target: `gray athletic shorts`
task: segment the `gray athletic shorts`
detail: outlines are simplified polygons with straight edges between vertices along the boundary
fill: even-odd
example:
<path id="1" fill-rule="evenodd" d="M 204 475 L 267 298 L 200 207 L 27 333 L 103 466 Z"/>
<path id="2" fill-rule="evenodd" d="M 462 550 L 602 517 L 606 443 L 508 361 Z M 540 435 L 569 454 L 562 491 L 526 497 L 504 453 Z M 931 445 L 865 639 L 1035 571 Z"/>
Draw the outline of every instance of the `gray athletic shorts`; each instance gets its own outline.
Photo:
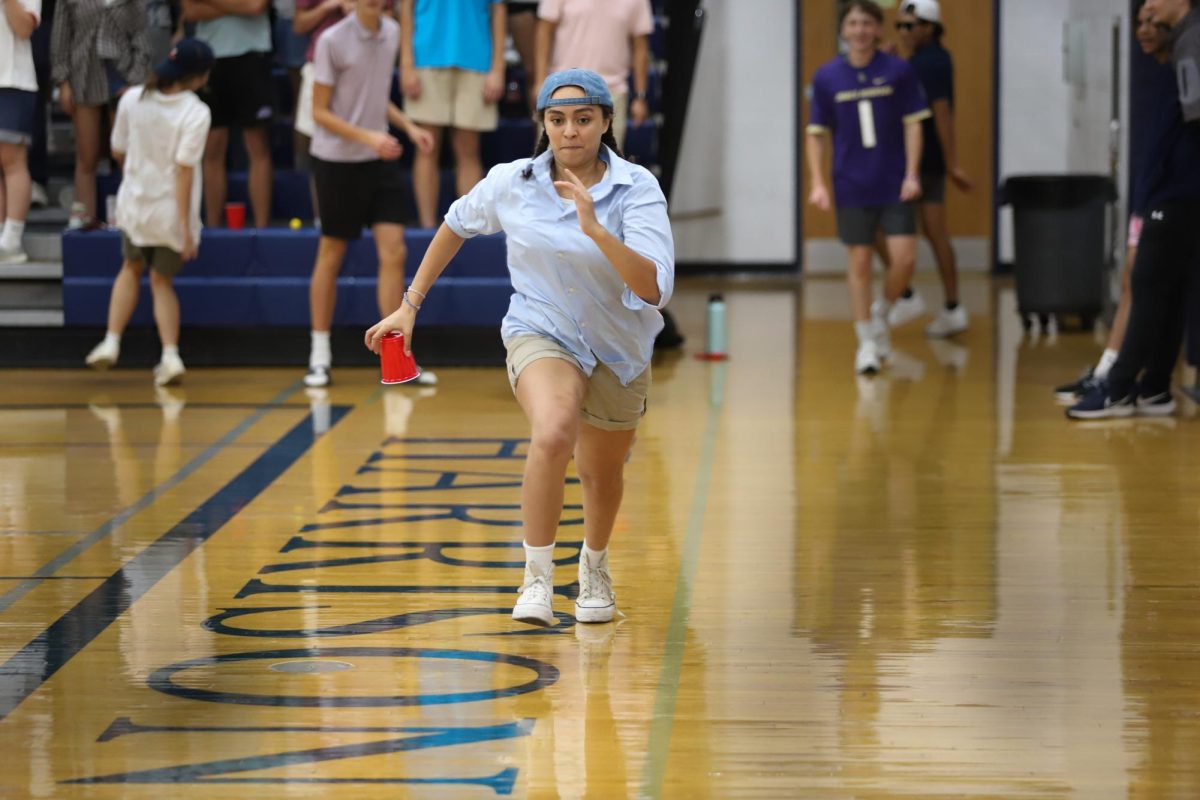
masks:
<path id="1" fill-rule="evenodd" d="M 863 207 L 838 207 L 836 214 L 838 235 L 842 243 L 849 246 L 862 245 L 874 245 L 876 238 L 876 232 L 881 228 L 886 236 L 916 235 L 915 209 L 913 202 L 897 202 L 883 206 Z"/>

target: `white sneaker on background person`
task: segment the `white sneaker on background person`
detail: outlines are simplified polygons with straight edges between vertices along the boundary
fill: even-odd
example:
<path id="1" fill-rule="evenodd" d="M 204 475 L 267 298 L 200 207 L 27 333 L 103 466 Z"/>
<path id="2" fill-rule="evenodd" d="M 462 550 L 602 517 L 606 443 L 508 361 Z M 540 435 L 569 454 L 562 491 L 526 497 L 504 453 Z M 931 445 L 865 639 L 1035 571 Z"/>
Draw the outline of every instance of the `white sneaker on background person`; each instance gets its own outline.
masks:
<path id="1" fill-rule="evenodd" d="M 154 369 L 154 381 L 156 386 L 161 387 L 176 385 L 181 382 L 183 376 L 186 372 L 183 362 L 177 354 L 164 353 L 159 363 Z"/>
<path id="2" fill-rule="evenodd" d="M 115 365 L 119 357 L 120 348 L 119 339 L 114 336 L 107 336 L 104 340 L 92 349 L 85 359 L 87 366 L 97 370 L 106 370 Z"/>
<path id="3" fill-rule="evenodd" d="M 926 336 L 933 338 L 943 338 L 955 335 L 966 331 L 969 326 L 969 319 L 965 307 L 960 303 L 953 309 L 942 308 L 936 317 L 925 329 Z"/>
<path id="4" fill-rule="evenodd" d="M 874 375 L 880 372 L 881 367 L 880 360 L 877 353 L 876 345 L 873 340 L 870 340 L 861 342 L 856 353 L 855 362 L 855 372 L 860 375 Z"/>
<path id="5" fill-rule="evenodd" d="M 895 307 L 885 310 L 885 304 L 877 299 L 871 308 L 871 324 L 873 328 L 873 337 L 875 342 L 877 358 L 881 361 L 886 361 L 891 354 L 890 325 L 889 320 Z"/>
<path id="6" fill-rule="evenodd" d="M 887 322 L 893 328 L 901 326 L 919 318 L 926 313 L 926 305 L 921 295 L 913 289 L 911 295 L 907 297 L 902 296 L 893 303 L 888 315 Z"/>
<path id="7" fill-rule="evenodd" d="M 24 250 L 20 247 L 12 249 L 0 246 L 0 264 L 14 265 L 28 262 L 28 257 Z"/>
<path id="8" fill-rule="evenodd" d="M 47 192 L 44 186 L 38 182 L 33 182 L 31 188 L 31 195 L 30 204 L 31 208 L 43 209 L 49 205 L 49 200 Z"/>

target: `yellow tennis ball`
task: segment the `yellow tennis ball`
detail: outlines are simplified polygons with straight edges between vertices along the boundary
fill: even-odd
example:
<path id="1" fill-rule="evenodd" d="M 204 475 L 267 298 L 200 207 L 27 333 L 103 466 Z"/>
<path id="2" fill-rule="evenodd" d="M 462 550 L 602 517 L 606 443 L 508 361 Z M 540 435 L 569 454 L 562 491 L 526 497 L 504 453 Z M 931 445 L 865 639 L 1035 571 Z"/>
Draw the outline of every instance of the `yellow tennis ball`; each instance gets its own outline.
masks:
<path id="1" fill-rule="evenodd" d="M 301 229 L 302 225 L 302 221 L 298 218 L 292 218 L 289 223 L 289 227 L 293 230 Z"/>

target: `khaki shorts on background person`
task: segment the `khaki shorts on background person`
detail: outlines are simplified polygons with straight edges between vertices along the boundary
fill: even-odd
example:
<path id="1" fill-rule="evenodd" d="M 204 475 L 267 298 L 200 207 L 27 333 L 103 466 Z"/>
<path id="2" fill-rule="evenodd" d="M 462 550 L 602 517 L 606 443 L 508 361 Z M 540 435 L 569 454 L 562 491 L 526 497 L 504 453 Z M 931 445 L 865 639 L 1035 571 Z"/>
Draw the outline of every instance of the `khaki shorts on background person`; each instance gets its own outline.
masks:
<path id="1" fill-rule="evenodd" d="M 634 430 L 645 413 L 652 372 L 649 367 L 627 386 L 622 386 L 616 375 L 604 364 L 598 364 L 587 381 L 588 387 L 580 416 L 583 421 L 599 429 L 613 431 Z M 516 336 L 505 342 L 507 353 L 506 364 L 510 385 L 515 395 L 520 374 L 528 365 L 541 358 L 558 358 L 568 362 L 583 372 L 578 362 L 561 344 L 547 337 L 536 335 Z"/>
<path id="2" fill-rule="evenodd" d="M 315 68 L 313 62 L 306 62 L 301 69 L 301 82 L 296 104 L 294 127 L 296 131 L 311 139 L 314 135 L 315 123 L 313 119 L 312 102 Z"/>
<path id="3" fill-rule="evenodd" d="M 159 274 L 168 278 L 173 278 L 181 271 L 183 263 L 181 254 L 166 246 L 140 246 L 133 243 L 125 232 L 121 230 L 121 248 L 123 260 L 137 262 L 142 262 Z"/>
<path id="4" fill-rule="evenodd" d="M 417 69 L 421 85 L 420 98 L 406 98 L 404 110 L 414 121 L 421 124 L 479 131 L 491 131 L 496 129 L 498 122 L 498 104 L 484 102 L 483 95 L 486 74 L 455 68 Z"/>

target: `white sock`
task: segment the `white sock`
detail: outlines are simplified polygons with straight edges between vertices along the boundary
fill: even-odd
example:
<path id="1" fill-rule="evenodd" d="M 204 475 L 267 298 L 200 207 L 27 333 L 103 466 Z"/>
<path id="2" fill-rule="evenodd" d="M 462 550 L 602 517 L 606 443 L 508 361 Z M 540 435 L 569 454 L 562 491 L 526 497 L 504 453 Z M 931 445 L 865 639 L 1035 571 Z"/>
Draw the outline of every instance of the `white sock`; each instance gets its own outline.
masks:
<path id="1" fill-rule="evenodd" d="M 119 349 L 121 340 L 121 334 L 113 331 L 107 331 L 104 340 L 104 344 L 113 346 Z"/>
<path id="2" fill-rule="evenodd" d="M 581 553 L 582 556 L 586 557 L 588 564 L 598 567 L 602 565 L 606 562 L 608 551 L 607 547 L 602 550 L 593 550 L 584 543 Z"/>
<path id="3" fill-rule="evenodd" d="M 883 321 L 886 322 L 889 313 L 893 305 L 893 303 L 881 297 L 877 307 L 878 313 L 878 318 Z"/>
<path id="4" fill-rule="evenodd" d="M 857 337 L 860 345 L 874 340 L 874 327 L 872 321 L 856 321 L 854 324 Z"/>
<path id="5" fill-rule="evenodd" d="M 550 575 L 553 570 L 553 553 L 555 548 L 554 544 L 537 547 L 524 543 L 527 567 L 533 567 L 536 573 L 542 575 Z"/>
<path id="6" fill-rule="evenodd" d="M 179 352 L 177 346 L 170 346 L 164 345 L 162 348 L 162 355 L 160 360 L 164 361 L 169 358 L 179 359 Z"/>
<path id="7" fill-rule="evenodd" d="M 2 233 L 0 233 L 0 248 L 11 250 L 15 250 L 20 249 L 22 236 L 25 228 L 25 221 L 18 221 L 9 216 L 4 223 Z"/>
<path id="8" fill-rule="evenodd" d="M 330 331 L 323 331 L 311 330 L 310 367 L 322 367 L 329 368 L 331 365 L 331 354 Z"/>
<path id="9" fill-rule="evenodd" d="M 1093 372 L 1095 378 L 1102 380 L 1106 380 L 1110 370 L 1117 360 L 1119 351 L 1110 348 L 1106 348 L 1103 353 Z"/>

